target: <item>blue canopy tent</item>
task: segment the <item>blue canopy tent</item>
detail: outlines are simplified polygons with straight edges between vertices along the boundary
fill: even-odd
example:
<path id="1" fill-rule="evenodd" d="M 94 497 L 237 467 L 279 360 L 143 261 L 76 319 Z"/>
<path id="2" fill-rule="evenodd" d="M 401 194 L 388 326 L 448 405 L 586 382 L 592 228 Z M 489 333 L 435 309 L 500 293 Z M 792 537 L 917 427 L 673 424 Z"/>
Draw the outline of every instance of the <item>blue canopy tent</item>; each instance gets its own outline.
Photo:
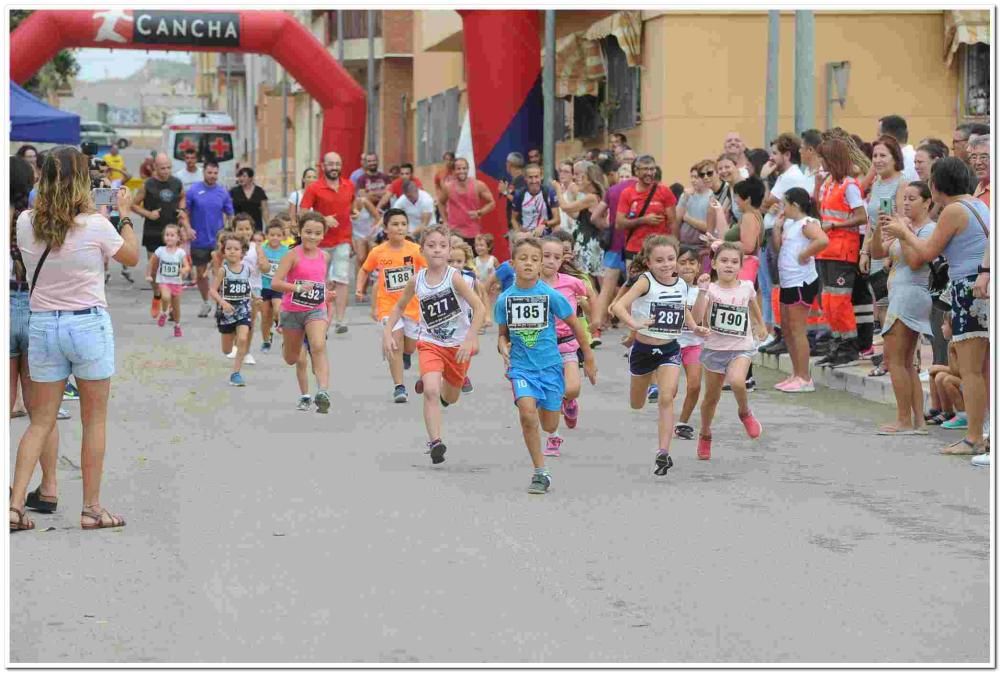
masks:
<path id="1" fill-rule="evenodd" d="M 80 141 L 80 119 L 78 115 L 57 109 L 39 100 L 13 82 L 10 82 L 10 141 L 46 142 L 78 145 Z"/>

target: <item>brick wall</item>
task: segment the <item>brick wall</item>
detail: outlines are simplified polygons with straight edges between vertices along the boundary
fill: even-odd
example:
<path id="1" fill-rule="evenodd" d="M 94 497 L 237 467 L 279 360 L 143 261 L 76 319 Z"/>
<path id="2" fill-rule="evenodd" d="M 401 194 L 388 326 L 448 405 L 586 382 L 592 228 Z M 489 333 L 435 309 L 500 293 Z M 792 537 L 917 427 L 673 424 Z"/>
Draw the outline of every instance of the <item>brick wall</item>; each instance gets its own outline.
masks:
<path id="1" fill-rule="evenodd" d="M 380 91 L 380 151 L 381 163 L 385 168 L 406 161 L 414 164 L 415 152 L 412 142 L 412 114 L 402 108 L 402 95 L 407 94 L 407 109 L 412 104 L 413 78 L 413 63 L 411 58 L 387 58 L 382 61 Z M 404 118 L 406 131 L 401 137 Z"/>
<path id="2" fill-rule="evenodd" d="M 387 54 L 413 54 L 413 32 L 414 12 L 407 10 L 384 10 L 382 14 L 382 25 L 383 51 Z"/>
<path id="3" fill-rule="evenodd" d="M 280 169 L 282 154 L 282 95 L 272 95 L 262 90 L 258 94 L 257 126 L 259 143 L 256 154 L 255 181 L 267 191 L 276 195 L 281 194 L 282 178 Z M 288 131 L 288 184 L 293 187 L 296 183 L 295 138 L 294 123 Z M 290 119 L 295 119 L 295 97 L 291 95 L 288 98 L 288 114 Z"/>

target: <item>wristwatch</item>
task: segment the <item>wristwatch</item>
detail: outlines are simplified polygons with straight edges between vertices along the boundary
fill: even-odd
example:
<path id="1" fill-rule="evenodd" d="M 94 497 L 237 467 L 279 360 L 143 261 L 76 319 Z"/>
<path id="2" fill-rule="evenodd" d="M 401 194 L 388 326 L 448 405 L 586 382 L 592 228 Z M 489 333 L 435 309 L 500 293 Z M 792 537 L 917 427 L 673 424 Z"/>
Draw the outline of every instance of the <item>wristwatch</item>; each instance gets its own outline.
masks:
<path id="1" fill-rule="evenodd" d="M 130 218 L 126 216 L 119 219 L 119 227 L 127 225 L 133 228 L 134 230 L 134 226 L 133 223 Z"/>
<path id="2" fill-rule="evenodd" d="M 980 265 L 979 267 L 978 265 L 978 273 L 982 274 L 983 273 L 990 274 L 990 268 L 988 267 L 984 267 Z"/>

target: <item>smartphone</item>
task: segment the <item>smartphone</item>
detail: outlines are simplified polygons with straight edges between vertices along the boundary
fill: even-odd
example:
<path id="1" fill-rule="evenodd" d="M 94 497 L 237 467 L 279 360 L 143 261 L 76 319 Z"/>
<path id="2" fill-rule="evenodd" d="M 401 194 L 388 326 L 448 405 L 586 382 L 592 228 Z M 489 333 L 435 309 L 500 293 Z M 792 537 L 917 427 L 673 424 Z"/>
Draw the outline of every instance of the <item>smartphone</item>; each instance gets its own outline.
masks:
<path id="1" fill-rule="evenodd" d="M 92 191 L 92 196 L 96 206 L 112 206 L 115 202 L 115 194 L 117 190 L 113 188 L 94 188 Z"/>
<path id="2" fill-rule="evenodd" d="M 880 198 L 879 212 L 882 213 L 891 215 L 893 213 L 894 205 L 894 199 L 890 197 Z"/>

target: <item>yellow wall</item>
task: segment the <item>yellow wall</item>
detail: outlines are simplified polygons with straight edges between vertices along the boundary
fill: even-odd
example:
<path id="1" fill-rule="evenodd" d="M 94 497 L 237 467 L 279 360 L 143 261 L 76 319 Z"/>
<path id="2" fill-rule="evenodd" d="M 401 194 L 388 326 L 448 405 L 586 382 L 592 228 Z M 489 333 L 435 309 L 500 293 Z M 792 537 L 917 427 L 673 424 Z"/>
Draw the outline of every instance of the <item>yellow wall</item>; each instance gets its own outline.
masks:
<path id="1" fill-rule="evenodd" d="M 693 162 L 721 153 L 723 137 L 730 130 L 740 131 L 749 146 L 763 146 L 766 74 L 767 17 L 766 13 L 664 14 L 643 24 L 643 123 L 628 132 L 631 144 L 658 157 L 669 180 L 682 179 Z M 946 69 L 943 62 L 944 44 L 942 12 L 912 13 L 815 13 L 815 128 L 825 127 L 825 64 L 830 61 L 851 61 L 846 108 L 834 107 L 833 123 L 867 139 L 875 136 L 878 117 L 899 113 L 908 119 L 912 142 L 930 134 L 947 140 L 956 122 L 957 68 Z M 779 132 L 794 129 L 794 14 L 782 13 L 779 70 Z"/>

